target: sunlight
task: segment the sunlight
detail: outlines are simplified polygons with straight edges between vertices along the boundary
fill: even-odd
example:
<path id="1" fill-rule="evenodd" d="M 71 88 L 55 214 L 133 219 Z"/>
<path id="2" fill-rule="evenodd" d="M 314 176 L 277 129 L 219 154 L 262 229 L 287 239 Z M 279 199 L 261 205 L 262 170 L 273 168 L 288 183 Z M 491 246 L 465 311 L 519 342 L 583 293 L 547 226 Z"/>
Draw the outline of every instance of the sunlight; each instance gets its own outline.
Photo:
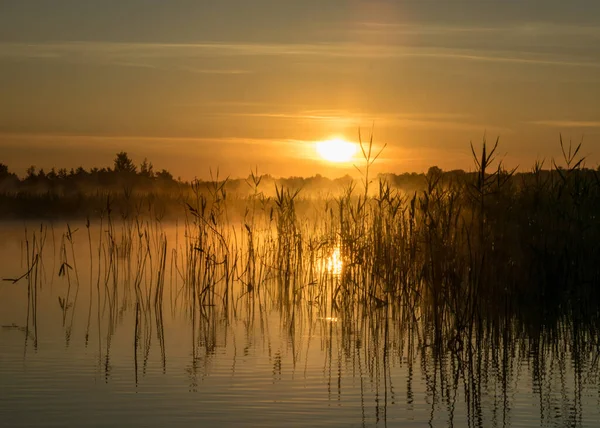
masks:
<path id="1" fill-rule="evenodd" d="M 338 244 L 334 249 L 330 257 L 324 260 L 324 267 L 326 272 L 333 275 L 339 275 L 342 273 L 343 263 L 341 255 L 341 249 Z"/>
<path id="2" fill-rule="evenodd" d="M 354 143 L 348 142 L 340 138 L 330 139 L 331 140 L 321 141 L 316 143 L 316 151 L 322 159 L 330 162 L 339 163 L 350 161 L 358 151 L 358 146 Z"/>

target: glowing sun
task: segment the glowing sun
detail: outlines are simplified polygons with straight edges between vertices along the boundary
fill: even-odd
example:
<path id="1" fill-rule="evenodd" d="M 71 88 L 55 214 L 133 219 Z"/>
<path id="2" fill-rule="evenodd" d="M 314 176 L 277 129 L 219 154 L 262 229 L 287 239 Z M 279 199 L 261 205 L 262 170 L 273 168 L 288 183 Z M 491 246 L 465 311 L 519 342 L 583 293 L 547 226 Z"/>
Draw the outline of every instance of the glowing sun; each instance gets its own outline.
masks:
<path id="1" fill-rule="evenodd" d="M 358 151 L 358 148 L 357 144 L 348 142 L 338 138 L 329 140 L 317 142 L 316 145 L 316 150 L 320 157 L 324 160 L 337 163 L 346 162 L 350 161 Z"/>

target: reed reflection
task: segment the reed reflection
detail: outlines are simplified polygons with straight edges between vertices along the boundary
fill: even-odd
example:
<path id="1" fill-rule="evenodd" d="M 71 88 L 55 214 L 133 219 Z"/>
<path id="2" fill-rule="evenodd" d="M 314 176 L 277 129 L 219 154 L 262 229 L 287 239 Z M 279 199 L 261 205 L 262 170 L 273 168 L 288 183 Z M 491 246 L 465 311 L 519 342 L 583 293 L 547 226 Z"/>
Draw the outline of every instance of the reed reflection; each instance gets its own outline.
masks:
<path id="1" fill-rule="evenodd" d="M 381 180 L 376 197 L 349 187 L 342 196 L 323 202 L 317 215 L 298 216 L 301 192 L 278 187 L 272 199 L 259 192 L 260 181 L 254 174 L 249 181 L 255 189 L 239 219 L 231 221 L 225 180 L 215 180 L 207 188 L 195 183 L 193 197 L 186 200 L 183 221 L 166 225 L 157 212 L 150 216 L 126 211 L 116 214 L 109 200 L 99 219 L 82 226 L 69 225 L 56 234 L 52 225 L 25 231 L 23 275 L 5 286 L 24 286 L 24 320 L 4 327 L 25 332 L 25 351 L 31 341 L 40 349 L 39 318 L 51 319 L 64 336 L 66 348 L 78 343 L 95 350 L 96 363 L 106 382 L 113 382 L 114 358 L 128 349 L 135 388 L 145 381 L 156 354 L 162 374 L 182 373 L 191 391 L 199 392 L 227 363 L 230 387 L 240 394 L 247 388 L 286 393 L 300 381 L 320 388 L 329 406 L 357 411 L 364 426 L 427 416 L 430 425 L 505 426 L 522 422 L 524 407 L 539 426 L 583 426 L 598 397 L 598 354 L 597 265 L 590 262 L 598 241 L 587 238 L 579 242 L 574 237 L 586 229 L 593 235 L 594 191 L 584 200 L 579 192 L 590 177 L 576 168 L 557 172 L 560 181 L 548 181 L 543 191 L 535 184 L 518 193 L 511 189 L 510 173 L 499 168 L 486 176 L 489 159 L 484 148 L 482 173 L 465 189 L 433 169 L 427 174 L 427 187 L 422 194 L 404 195 Z M 514 206 L 536 202 L 542 206 L 527 212 L 498 210 L 507 200 Z M 561 198 L 563 217 L 545 217 L 551 198 Z M 180 351 L 185 343 L 185 363 L 170 356 Z M 296 403 L 311 399 L 309 394 L 296 397 Z"/>

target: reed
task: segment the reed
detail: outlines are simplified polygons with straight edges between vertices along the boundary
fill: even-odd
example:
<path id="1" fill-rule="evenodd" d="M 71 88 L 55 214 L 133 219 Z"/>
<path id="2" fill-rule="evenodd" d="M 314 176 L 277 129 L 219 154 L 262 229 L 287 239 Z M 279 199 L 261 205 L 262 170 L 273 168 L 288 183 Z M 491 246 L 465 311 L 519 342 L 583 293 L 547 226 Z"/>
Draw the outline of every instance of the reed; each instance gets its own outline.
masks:
<path id="1" fill-rule="evenodd" d="M 95 303 L 98 344 L 107 377 L 110 373 L 111 339 L 127 312 L 134 312 L 134 363 L 137 381 L 140 360 L 144 371 L 154 336 L 158 342 L 164 371 L 167 357 L 164 317 L 169 304 L 171 316 L 187 316 L 192 326 L 191 384 L 197 384 L 197 363 L 204 353 L 215 352 L 219 328 L 225 329 L 234 320 L 243 319 L 249 331 L 257 323 L 268 330 L 267 312 L 277 310 L 292 347 L 322 329 L 330 386 L 335 389 L 335 364 L 341 364 L 344 357 L 360 354 L 361 371 L 376 379 L 374 389 L 386 404 L 391 380 L 388 363 L 392 349 L 408 356 L 411 365 L 420 359 L 430 391 L 437 391 L 431 407 L 444 404 L 452 414 L 456 397 L 463 391 L 472 425 L 482 425 L 482 382 L 498 383 L 503 399 L 510 395 L 511 359 L 515 354 L 533 352 L 538 382 L 544 382 L 545 361 L 541 361 L 551 338 L 569 337 L 579 356 L 592 351 L 587 341 L 598 331 L 600 229 L 597 216 L 600 211 L 600 173 L 586 168 L 580 145 L 562 144 L 563 161 L 553 160 L 548 170 L 540 160 L 528 174 L 506 169 L 496 156 L 500 142 L 490 145 L 484 140 L 479 151 L 471 144 L 474 172 L 454 175 L 432 167 L 424 177 L 422 189 L 410 193 L 396 187 L 386 176 L 374 181 L 371 168 L 383 149 L 376 151 L 372 136 L 361 145 L 361 182 L 347 184 L 340 193 L 315 200 L 304 196 L 303 188 L 277 184 L 268 189 L 256 170 L 248 177 L 249 196 L 239 199 L 228 192 L 229 179 L 219 179 L 218 171 L 210 182 L 193 181 L 190 192 L 180 198 L 181 218 L 174 240 L 166 232 L 163 207 L 153 198 L 140 199 L 128 190 L 119 201 L 107 196 L 96 220 L 86 220 L 89 267 L 89 293 L 85 342 L 93 330 L 91 314 Z M 60 242 L 58 274 L 66 288 L 58 298 L 68 344 L 71 335 L 80 287 L 77 229 L 67 225 Z M 37 347 L 37 291 L 46 280 L 42 255 L 48 230 L 43 226 L 31 236 L 26 232 L 24 248 L 28 286 L 27 338 L 31 330 Z M 480 361 L 493 361 L 498 379 L 485 378 Z M 372 348 L 362 348 L 354 337 L 369 337 Z M 339 320 L 342 326 L 335 334 L 332 320 Z M 507 413 L 507 404 L 498 400 L 497 407 Z M 549 351 L 558 360 L 559 349 Z"/>

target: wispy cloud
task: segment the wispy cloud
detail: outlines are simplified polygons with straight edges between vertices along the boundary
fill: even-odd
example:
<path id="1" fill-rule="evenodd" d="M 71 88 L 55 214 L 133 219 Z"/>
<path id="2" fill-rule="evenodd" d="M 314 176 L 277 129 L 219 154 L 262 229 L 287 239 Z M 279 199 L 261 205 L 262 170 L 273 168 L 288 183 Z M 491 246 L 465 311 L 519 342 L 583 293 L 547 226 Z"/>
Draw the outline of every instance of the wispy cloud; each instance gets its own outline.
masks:
<path id="1" fill-rule="evenodd" d="M 537 121 L 528 122 L 535 125 L 559 128 L 600 128 L 600 121 L 588 121 L 566 120 L 541 120 Z"/>
<path id="2" fill-rule="evenodd" d="M 557 37 L 570 36 L 586 38 L 600 38 L 600 27 L 589 25 L 572 25 L 533 21 L 529 22 L 491 26 L 473 25 L 447 25 L 418 23 L 420 24 L 393 23 L 370 21 L 361 21 L 357 22 L 346 23 L 335 30 L 342 32 L 350 30 L 357 33 L 366 33 L 390 35 L 431 35 L 448 36 L 464 34 L 471 35 L 477 34 L 484 35 L 493 35 L 502 34 L 514 37 L 548 36 Z"/>
<path id="3" fill-rule="evenodd" d="M 186 61 L 205 55 L 204 49 L 195 45 L 166 44 L 122 43 L 96 42 L 70 42 L 66 43 L 0 43 L 0 59 L 31 60 L 52 60 L 76 63 L 90 63 L 107 64 L 115 66 L 164 70 L 172 70 L 200 74 L 215 74 L 232 75 L 249 74 L 251 70 L 240 67 L 233 68 L 205 67 L 199 67 L 194 62 Z"/>
<path id="4" fill-rule="evenodd" d="M 69 143 L 79 144 L 83 141 L 90 142 L 111 142 L 118 143 L 130 141 L 135 142 L 158 143 L 162 148 L 166 144 L 167 146 L 184 144 L 189 145 L 201 145 L 205 144 L 210 145 L 228 144 L 247 145 L 263 145 L 270 144 L 274 142 L 293 142 L 297 140 L 243 137 L 190 137 L 168 136 L 130 135 L 75 134 L 61 133 L 26 133 L 0 132 L 0 143 L 6 145 L 10 143 L 19 144 L 23 140 L 45 144 L 49 141 L 53 141 L 60 140 Z"/>
<path id="5" fill-rule="evenodd" d="M 382 112 L 372 113 L 359 113 L 350 111 L 328 110 L 305 110 L 296 112 L 247 112 L 232 113 L 226 112 L 218 114 L 224 116 L 258 118 L 263 118 L 277 120 L 283 120 L 330 123 L 337 126 L 369 126 L 373 124 L 376 128 L 405 129 L 422 129 L 439 130 L 484 132 L 486 129 L 491 132 L 500 132 L 507 133 L 512 131 L 506 127 L 485 125 L 473 122 L 471 116 L 462 114 L 436 113 L 386 113 Z"/>
<path id="6" fill-rule="evenodd" d="M 217 58 L 236 57 L 236 61 L 245 56 L 274 57 L 296 56 L 313 57 L 370 59 L 419 58 L 496 62 L 539 65 L 600 68 L 600 61 L 558 54 L 547 54 L 517 51 L 487 50 L 435 47 L 419 47 L 395 44 L 373 44 L 346 42 L 301 44 L 269 43 L 229 43 L 213 42 L 182 44 L 142 43 L 75 42 L 68 43 L 43 43 L 37 44 L 15 43 L 0 43 L 0 58 L 9 59 L 54 59 L 70 61 L 86 61 L 148 67 L 184 67 L 173 60 L 177 59 Z M 191 67 L 188 71 L 233 74 L 245 73 L 248 69 L 208 69 Z"/>
<path id="7" fill-rule="evenodd" d="M 456 119 L 469 117 L 468 115 L 462 114 L 440 113 L 397 113 L 375 112 L 359 112 L 348 110 L 312 110 L 302 110 L 291 112 L 269 112 L 247 113 L 233 113 L 234 115 L 256 117 L 263 117 L 316 120 L 373 120 L 374 118 L 386 120 L 424 120 L 447 119 Z"/>
<path id="8" fill-rule="evenodd" d="M 423 24 L 391 23 L 372 21 L 359 21 L 361 22 L 345 23 L 343 28 L 339 27 L 337 31 L 345 31 L 352 30 L 350 32 L 371 34 L 392 35 L 442 35 L 466 33 L 472 34 L 475 33 L 489 33 L 501 31 L 502 27 L 468 26 L 454 26 L 434 24 Z"/>
<path id="9" fill-rule="evenodd" d="M 186 66 L 172 63 L 163 65 L 139 62 L 127 61 L 113 61 L 112 64 L 117 66 L 152 69 L 159 70 L 176 70 L 199 74 L 220 74 L 231 75 L 248 74 L 252 71 L 241 69 L 221 69 L 215 68 L 211 69 L 203 68 L 198 68 L 191 66 Z"/>
<path id="10" fill-rule="evenodd" d="M 133 150 L 137 152 L 156 152 L 175 151 L 184 155 L 192 154 L 196 156 L 200 154 L 213 155 L 217 154 L 228 158 L 243 159 L 249 156 L 247 150 L 251 151 L 251 157 L 271 157 L 304 158 L 313 152 L 314 140 L 291 138 L 258 138 L 250 136 L 214 137 L 185 137 L 130 135 L 108 135 L 45 133 L 0 133 L 0 148 L 20 150 L 27 149 L 37 150 L 46 148 L 50 145 L 58 152 L 65 152 L 92 147 L 100 148 L 104 151 L 113 152 L 123 150 Z"/>

